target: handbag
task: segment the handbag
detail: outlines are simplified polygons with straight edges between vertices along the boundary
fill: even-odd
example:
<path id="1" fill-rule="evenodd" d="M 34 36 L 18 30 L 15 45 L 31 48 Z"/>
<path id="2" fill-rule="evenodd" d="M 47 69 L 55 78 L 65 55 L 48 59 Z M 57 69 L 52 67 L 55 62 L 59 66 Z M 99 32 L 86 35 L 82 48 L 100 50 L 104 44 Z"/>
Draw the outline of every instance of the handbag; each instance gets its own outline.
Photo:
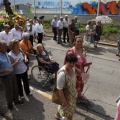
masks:
<path id="1" fill-rule="evenodd" d="M 81 75 L 82 76 L 82 80 L 84 84 L 86 83 L 90 76 L 90 74 L 88 73 L 83 72 Z"/>
<path id="2" fill-rule="evenodd" d="M 54 85 L 52 93 L 52 102 L 58 104 L 58 105 L 62 105 L 62 101 L 59 95 L 59 90 L 58 90 L 56 85 Z M 63 92 L 66 99 L 67 99 L 67 96 L 68 92 L 66 88 L 67 84 L 66 83 L 66 74 L 65 76 L 65 85 L 63 89 Z M 62 69 L 62 71 L 63 71 L 63 70 Z M 64 69 L 64 71 L 65 71 L 65 70 Z"/>

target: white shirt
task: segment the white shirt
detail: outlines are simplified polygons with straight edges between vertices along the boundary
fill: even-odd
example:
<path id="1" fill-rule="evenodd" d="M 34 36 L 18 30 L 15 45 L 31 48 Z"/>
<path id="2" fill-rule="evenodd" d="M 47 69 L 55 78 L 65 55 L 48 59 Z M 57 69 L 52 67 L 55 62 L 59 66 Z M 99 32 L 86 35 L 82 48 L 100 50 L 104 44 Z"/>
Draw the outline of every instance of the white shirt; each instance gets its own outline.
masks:
<path id="1" fill-rule="evenodd" d="M 57 23 L 58 30 L 59 29 L 63 29 L 63 21 L 59 20 Z"/>
<path id="2" fill-rule="evenodd" d="M 17 66 L 15 66 L 14 71 L 15 74 L 21 74 L 23 73 L 26 72 L 27 69 L 27 66 L 25 64 L 23 60 L 24 60 L 23 54 L 21 52 L 18 55 L 16 55 L 11 51 L 9 52 L 9 55 L 14 59 L 14 61 L 16 61 L 20 59 L 19 64 Z M 21 59 L 20 58 L 21 58 Z"/>
<path id="3" fill-rule="evenodd" d="M 69 22 L 69 18 L 68 20 L 64 19 L 63 20 L 63 27 L 68 28 Z"/>
<path id="4" fill-rule="evenodd" d="M 38 35 L 38 33 L 44 33 L 43 25 L 38 23 L 35 25 L 35 31 L 37 37 Z"/>
<path id="5" fill-rule="evenodd" d="M 26 26 L 27 30 L 27 31 L 29 34 L 34 36 L 35 32 L 35 27 L 36 26 L 32 25 L 32 31 L 28 31 L 30 30 L 30 26 Z"/>
<path id="6" fill-rule="evenodd" d="M 13 38 L 13 36 L 11 32 L 8 33 L 8 34 L 4 31 L 3 30 L 0 34 L 0 40 L 5 40 L 7 44 L 8 47 L 10 42 Z"/>
<path id="7" fill-rule="evenodd" d="M 12 35 L 13 35 L 13 39 L 20 40 L 22 39 L 22 31 L 20 30 L 16 30 L 14 27 L 11 31 Z"/>

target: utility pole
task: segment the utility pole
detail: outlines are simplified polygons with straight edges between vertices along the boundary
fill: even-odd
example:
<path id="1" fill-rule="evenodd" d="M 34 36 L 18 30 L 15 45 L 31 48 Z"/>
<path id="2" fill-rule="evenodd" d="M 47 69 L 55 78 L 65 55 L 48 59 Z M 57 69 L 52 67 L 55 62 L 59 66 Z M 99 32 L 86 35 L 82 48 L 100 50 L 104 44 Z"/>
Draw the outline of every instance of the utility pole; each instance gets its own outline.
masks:
<path id="1" fill-rule="evenodd" d="M 34 1 L 34 16 L 36 16 L 36 11 L 35 0 Z"/>
<path id="2" fill-rule="evenodd" d="M 97 16 L 99 16 L 99 14 L 100 4 L 101 0 L 98 0 L 98 5 L 97 12 Z"/>
<path id="3" fill-rule="evenodd" d="M 15 10 L 15 0 L 14 1 L 14 12 Z"/>
<path id="4" fill-rule="evenodd" d="M 62 0 L 60 0 L 60 16 L 62 16 Z"/>

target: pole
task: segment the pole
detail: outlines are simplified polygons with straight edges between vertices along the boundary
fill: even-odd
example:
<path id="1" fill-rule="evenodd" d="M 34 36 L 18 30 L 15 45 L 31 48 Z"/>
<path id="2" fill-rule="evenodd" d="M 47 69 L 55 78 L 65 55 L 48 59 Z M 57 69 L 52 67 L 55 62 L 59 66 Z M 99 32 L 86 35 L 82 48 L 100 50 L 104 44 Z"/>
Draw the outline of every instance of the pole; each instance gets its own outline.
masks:
<path id="1" fill-rule="evenodd" d="M 60 0 L 60 16 L 62 16 L 62 0 Z"/>
<path id="2" fill-rule="evenodd" d="M 97 13 L 97 17 L 99 15 L 100 3 L 101 0 L 98 0 L 98 4 Z"/>
<path id="3" fill-rule="evenodd" d="M 35 4 L 35 0 L 34 1 L 34 16 L 36 16 L 36 9 Z"/>
<path id="4" fill-rule="evenodd" d="M 15 10 L 15 0 L 14 1 L 14 12 Z"/>

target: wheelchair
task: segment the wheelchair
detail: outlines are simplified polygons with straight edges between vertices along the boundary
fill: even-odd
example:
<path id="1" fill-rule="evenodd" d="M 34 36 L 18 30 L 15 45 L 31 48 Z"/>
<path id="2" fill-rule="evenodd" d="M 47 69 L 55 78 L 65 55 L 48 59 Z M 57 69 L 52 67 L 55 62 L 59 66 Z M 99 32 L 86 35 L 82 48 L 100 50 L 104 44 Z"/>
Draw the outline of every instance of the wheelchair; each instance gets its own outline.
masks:
<path id="1" fill-rule="evenodd" d="M 38 82 L 39 83 L 40 83 L 44 86 L 46 86 L 48 82 L 51 82 L 49 81 L 54 80 L 55 76 L 51 73 L 50 72 L 49 67 L 47 66 L 36 65 L 34 66 L 33 66 L 31 70 L 31 74 L 34 80 Z"/>

